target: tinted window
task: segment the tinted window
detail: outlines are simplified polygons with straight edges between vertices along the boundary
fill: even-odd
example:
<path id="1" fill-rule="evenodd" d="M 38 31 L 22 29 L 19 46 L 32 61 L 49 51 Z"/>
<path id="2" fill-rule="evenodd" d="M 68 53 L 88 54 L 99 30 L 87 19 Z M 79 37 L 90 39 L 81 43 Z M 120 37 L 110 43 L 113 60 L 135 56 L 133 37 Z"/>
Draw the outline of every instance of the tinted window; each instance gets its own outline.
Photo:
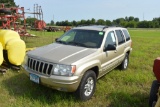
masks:
<path id="1" fill-rule="evenodd" d="M 130 36 L 127 30 L 124 29 L 123 31 L 126 38 L 126 41 L 130 40 Z"/>
<path id="2" fill-rule="evenodd" d="M 113 31 L 112 31 L 110 32 L 109 32 L 106 39 L 105 46 L 106 48 L 109 44 L 113 45 L 116 45 L 116 40 L 115 35 Z"/>
<path id="3" fill-rule="evenodd" d="M 118 43 L 119 45 L 125 42 L 124 36 L 121 30 L 115 30 L 118 40 Z"/>

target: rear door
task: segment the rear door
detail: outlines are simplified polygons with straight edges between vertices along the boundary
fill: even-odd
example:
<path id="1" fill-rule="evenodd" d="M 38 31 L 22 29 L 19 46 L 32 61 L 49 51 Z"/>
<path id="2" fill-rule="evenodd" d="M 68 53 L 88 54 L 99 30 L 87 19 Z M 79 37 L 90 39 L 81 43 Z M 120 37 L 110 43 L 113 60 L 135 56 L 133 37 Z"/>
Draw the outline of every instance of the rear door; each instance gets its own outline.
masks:
<path id="1" fill-rule="evenodd" d="M 117 60 L 118 58 L 118 63 L 121 63 L 124 58 L 125 54 L 125 51 L 124 53 L 126 46 L 125 41 L 126 43 L 125 38 L 121 29 L 117 29 L 119 30 L 115 30 L 115 31 L 117 38 L 118 43 L 117 50 L 118 57 Z"/>

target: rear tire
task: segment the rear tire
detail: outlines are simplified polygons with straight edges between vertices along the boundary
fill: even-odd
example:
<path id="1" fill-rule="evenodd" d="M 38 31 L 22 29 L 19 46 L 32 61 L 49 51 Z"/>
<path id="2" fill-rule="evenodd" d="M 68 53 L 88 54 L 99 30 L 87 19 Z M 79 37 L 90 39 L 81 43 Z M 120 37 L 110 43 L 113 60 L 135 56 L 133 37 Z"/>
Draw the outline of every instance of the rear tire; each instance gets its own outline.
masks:
<path id="1" fill-rule="evenodd" d="M 119 67 L 121 71 L 122 70 L 126 70 L 128 68 L 129 60 L 129 54 L 127 52 L 124 59 L 122 62 Z"/>
<path id="2" fill-rule="evenodd" d="M 158 81 L 156 80 L 155 79 L 152 83 L 151 89 L 150 92 L 149 103 L 149 107 L 152 107 L 153 103 L 153 102 L 157 101 L 157 95 L 159 87 Z"/>
<path id="3" fill-rule="evenodd" d="M 95 75 L 94 71 L 90 70 L 86 72 L 82 78 L 82 79 L 78 88 L 76 92 L 76 98 L 77 96 L 80 100 L 85 101 L 89 100 L 93 95 L 95 91 L 96 85 L 96 73 Z"/>

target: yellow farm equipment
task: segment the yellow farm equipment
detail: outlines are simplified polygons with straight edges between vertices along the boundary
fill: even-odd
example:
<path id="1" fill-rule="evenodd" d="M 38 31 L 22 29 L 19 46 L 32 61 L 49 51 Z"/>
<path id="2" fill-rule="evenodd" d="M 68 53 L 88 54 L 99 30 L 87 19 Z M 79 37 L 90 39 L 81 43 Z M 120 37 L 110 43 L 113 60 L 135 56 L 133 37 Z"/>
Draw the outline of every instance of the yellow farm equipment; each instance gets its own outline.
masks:
<path id="1" fill-rule="evenodd" d="M 16 68 L 20 67 L 20 66 L 22 63 L 23 62 L 26 50 L 26 46 L 24 41 L 22 40 L 21 39 L 18 33 L 14 31 L 10 30 L 2 30 L 1 28 L 0 33 L 0 64 L 2 64 L 4 58 L 5 63 L 6 62 L 8 66 L 8 67 L 12 68 L 13 67 L 18 67 Z"/>

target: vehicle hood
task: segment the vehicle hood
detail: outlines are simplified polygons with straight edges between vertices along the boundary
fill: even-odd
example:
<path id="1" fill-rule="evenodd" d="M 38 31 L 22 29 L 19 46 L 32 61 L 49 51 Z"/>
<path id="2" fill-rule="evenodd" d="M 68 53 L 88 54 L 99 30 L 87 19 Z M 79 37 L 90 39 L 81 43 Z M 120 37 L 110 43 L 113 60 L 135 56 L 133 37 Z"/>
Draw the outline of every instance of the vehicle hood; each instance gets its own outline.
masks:
<path id="1" fill-rule="evenodd" d="M 88 48 L 76 46 L 62 44 L 56 43 L 55 43 L 45 46 L 37 48 L 34 50 L 28 52 L 27 54 L 28 56 L 33 58 L 36 59 L 45 61 L 53 63 L 67 64 L 69 65 L 89 55 L 95 52 L 96 52 L 97 49 Z"/>

